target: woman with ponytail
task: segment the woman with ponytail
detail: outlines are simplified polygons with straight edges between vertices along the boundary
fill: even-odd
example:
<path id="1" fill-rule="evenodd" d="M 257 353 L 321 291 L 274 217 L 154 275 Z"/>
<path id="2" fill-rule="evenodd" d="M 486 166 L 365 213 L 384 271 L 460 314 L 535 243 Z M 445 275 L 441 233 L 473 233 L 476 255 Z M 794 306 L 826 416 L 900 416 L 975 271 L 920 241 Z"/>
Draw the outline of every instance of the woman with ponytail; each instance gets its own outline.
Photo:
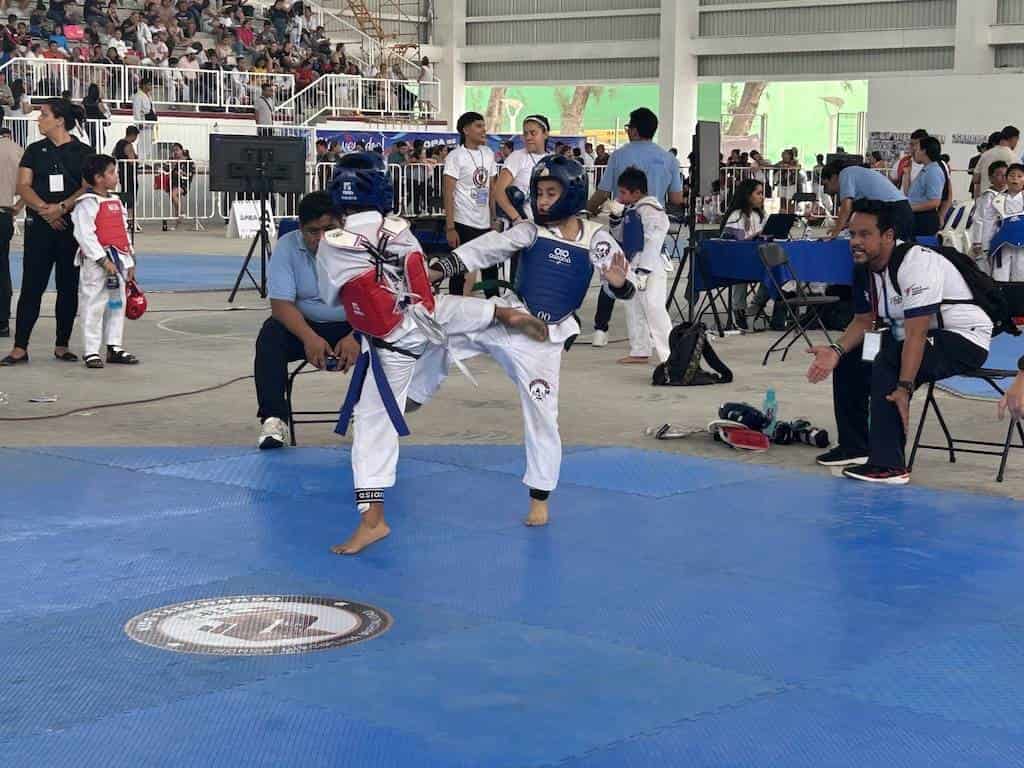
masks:
<path id="1" fill-rule="evenodd" d="M 56 270 L 56 336 L 54 355 L 59 361 L 72 362 L 79 358 L 68 349 L 78 305 L 78 269 L 75 265 L 77 244 L 73 234 L 70 213 L 80 196 L 87 191 L 83 183 L 83 163 L 93 150 L 72 134 L 78 124 L 80 110 L 65 99 L 49 99 L 41 105 L 38 126 L 44 138 L 26 147 L 18 172 L 17 191 L 26 206 L 22 287 L 17 307 L 14 349 L 0 363 L 6 366 L 27 363 L 29 338 L 39 315 L 40 305 L 52 271 Z"/>

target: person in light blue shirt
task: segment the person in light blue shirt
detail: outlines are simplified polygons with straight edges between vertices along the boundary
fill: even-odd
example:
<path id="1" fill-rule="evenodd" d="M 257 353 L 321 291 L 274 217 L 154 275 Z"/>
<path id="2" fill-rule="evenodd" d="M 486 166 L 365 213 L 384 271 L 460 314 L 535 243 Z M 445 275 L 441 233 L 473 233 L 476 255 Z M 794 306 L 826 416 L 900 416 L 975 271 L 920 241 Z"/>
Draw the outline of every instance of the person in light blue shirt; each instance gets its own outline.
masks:
<path id="1" fill-rule="evenodd" d="M 682 180 L 680 167 L 676 156 L 654 143 L 653 139 L 658 127 L 658 118 L 650 109 L 643 107 L 631 111 L 626 128 L 630 142 L 613 152 L 594 192 L 588 200 L 587 209 L 591 216 L 596 215 L 606 201 L 617 194 L 619 175 L 628 168 L 633 167 L 643 172 L 647 179 L 648 194 L 664 205 L 683 206 Z M 607 342 L 607 333 L 615 301 L 611 296 L 603 292 L 599 296 L 594 322 L 593 346 L 605 346 Z"/>
<path id="2" fill-rule="evenodd" d="M 946 196 L 948 178 L 940 160 L 941 156 L 941 145 L 935 137 L 927 137 L 919 141 L 919 147 L 914 154 L 914 160 L 924 166 L 909 188 L 908 198 L 914 214 L 914 236 L 935 236 L 941 228 L 939 211 Z"/>
<path id="3" fill-rule="evenodd" d="M 902 191 L 893 184 L 885 174 L 873 169 L 857 166 L 844 167 L 840 162 L 832 162 L 822 170 L 822 188 L 828 195 L 839 195 L 840 204 L 835 223 L 829 233 L 829 237 L 836 237 L 846 228 L 851 217 L 855 200 L 865 199 L 891 203 L 897 237 L 902 240 L 912 240 L 914 221 L 910 205 Z"/>
<path id="4" fill-rule="evenodd" d="M 256 343 L 254 370 L 258 404 L 258 415 L 262 424 L 258 445 L 260 449 L 279 448 L 287 443 L 289 410 L 285 397 L 288 363 L 304 359 L 319 369 L 346 371 L 358 358 L 360 347 L 342 309 L 328 306 L 320 297 L 315 262 L 316 251 L 325 233 L 341 226 L 330 197 L 326 192 L 313 192 L 302 199 L 298 205 L 299 229 L 281 237 L 274 248 L 270 262 L 268 292 L 271 303 L 271 317 L 264 322 Z"/>

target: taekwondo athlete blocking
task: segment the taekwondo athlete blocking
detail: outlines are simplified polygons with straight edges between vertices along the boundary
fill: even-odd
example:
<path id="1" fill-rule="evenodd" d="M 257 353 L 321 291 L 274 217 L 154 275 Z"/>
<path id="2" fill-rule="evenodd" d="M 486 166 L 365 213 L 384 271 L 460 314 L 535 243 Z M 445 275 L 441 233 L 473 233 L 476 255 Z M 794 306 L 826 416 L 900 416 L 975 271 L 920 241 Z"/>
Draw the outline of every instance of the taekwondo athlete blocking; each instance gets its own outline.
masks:
<path id="1" fill-rule="evenodd" d="M 549 325 L 548 340 L 541 341 L 495 327 L 452 339 L 447 350 L 429 350 L 417 366 L 410 390 L 410 399 L 421 404 L 433 396 L 447 375 L 449 358 L 464 359 L 483 353 L 494 357 L 517 387 L 523 411 L 527 468 L 523 481 L 530 490 L 530 510 L 525 521 L 528 526 L 548 523 L 548 497 L 557 484 L 561 465 L 561 442 L 557 422 L 561 355 L 581 331 L 575 315 L 589 288 L 595 266 L 601 271 L 602 289 L 619 299 L 630 299 L 636 290 L 625 258 L 618 244 L 604 226 L 577 217 L 587 201 L 587 181 L 583 167 L 572 159 L 549 155 L 538 162 L 531 177 L 530 200 L 534 221 L 521 221 L 503 233 L 491 232 L 462 245 L 431 265 L 431 280 L 439 281 L 455 274 L 499 264 L 517 253 L 519 258 L 513 293 L 491 300 L 506 307 L 523 308 Z"/>

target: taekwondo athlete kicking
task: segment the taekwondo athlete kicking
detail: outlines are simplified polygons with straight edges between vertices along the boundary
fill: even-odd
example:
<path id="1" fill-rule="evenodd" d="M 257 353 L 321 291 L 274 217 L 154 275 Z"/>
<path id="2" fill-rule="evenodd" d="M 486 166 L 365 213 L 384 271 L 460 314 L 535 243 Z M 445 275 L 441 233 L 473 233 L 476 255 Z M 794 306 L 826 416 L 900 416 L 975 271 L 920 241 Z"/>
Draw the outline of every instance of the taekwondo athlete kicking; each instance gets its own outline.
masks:
<path id="1" fill-rule="evenodd" d="M 557 421 L 561 356 L 581 332 L 575 313 L 587 294 L 595 267 L 600 271 L 601 289 L 618 299 L 630 299 L 636 292 L 630 269 L 620 246 L 605 227 L 577 216 L 587 203 L 587 178 L 581 164 L 566 157 L 548 156 L 537 162 L 530 180 L 530 202 L 534 221 L 520 221 L 507 231 L 486 233 L 431 264 L 431 279 L 436 282 L 465 271 L 472 271 L 498 264 L 519 253 L 514 291 L 492 301 L 503 307 L 525 309 L 548 325 L 548 339 L 512 333 L 500 325 L 452 338 L 448 351 L 432 349 L 418 362 L 408 397 L 418 406 L 430 400 L 448 374 L 448 361 L 487 353 L 498 362 L 518 389 L 523 413 L 527 470 L 522 481 L 529 487 L 530 505 L 525 524 L 538 527 L 548 523 L 548 497 L 558 483 L 562 448 Z"/>
<path id="2" fill-rule="evenodd" d="M 404 219 L 390 215 L 394 192 L 381 157 L 371 153 L 352 153 L 338 160 L 329 191 L 343 221 L 341 228 L 327 232 L 317 251 L 317 272 L 323 300 L 331 306 L 343 305 L 348 321 L 361 336 L 361 350 L 335 431 L 344 435 L 351 419 L 355 424 L 351 457 L 356 502 L 361 522 L 347 541 L 331 548 L 333 553 L 353 555 L 391 533 L 384 516 L 384 491 L 395 484 L 400 436 L 410 434 L 403 416 L 409 386 L 417 359 L 433 344 L 443 351 L 450 335 L 483 332 L 497 322 L 507 332 L 541 341 L 547 338 L 548 326 L 520 308 L 498 306 L 484 299 L 433 295 L 423 250 Z"/>

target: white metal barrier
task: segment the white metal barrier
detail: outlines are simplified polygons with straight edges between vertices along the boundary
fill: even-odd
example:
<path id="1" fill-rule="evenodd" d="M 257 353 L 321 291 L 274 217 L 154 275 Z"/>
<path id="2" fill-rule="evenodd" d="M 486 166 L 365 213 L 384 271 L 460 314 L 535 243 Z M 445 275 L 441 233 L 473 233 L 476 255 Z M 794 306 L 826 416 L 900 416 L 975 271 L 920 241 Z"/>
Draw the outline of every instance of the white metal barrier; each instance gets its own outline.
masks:
<path id="1" fill-rule="evenodd" d="M 216 199 L 208 192 L 208 163 L 189 160 L 169 160 L 156 162 L 143 160 L 119 160 L 118 167 L 122 199 L 136 221 L 162 221 L 169 224 L 191 222 L 195 228 L 199 228 L 199 222 L 213 218 L 217 214 Z"/>

